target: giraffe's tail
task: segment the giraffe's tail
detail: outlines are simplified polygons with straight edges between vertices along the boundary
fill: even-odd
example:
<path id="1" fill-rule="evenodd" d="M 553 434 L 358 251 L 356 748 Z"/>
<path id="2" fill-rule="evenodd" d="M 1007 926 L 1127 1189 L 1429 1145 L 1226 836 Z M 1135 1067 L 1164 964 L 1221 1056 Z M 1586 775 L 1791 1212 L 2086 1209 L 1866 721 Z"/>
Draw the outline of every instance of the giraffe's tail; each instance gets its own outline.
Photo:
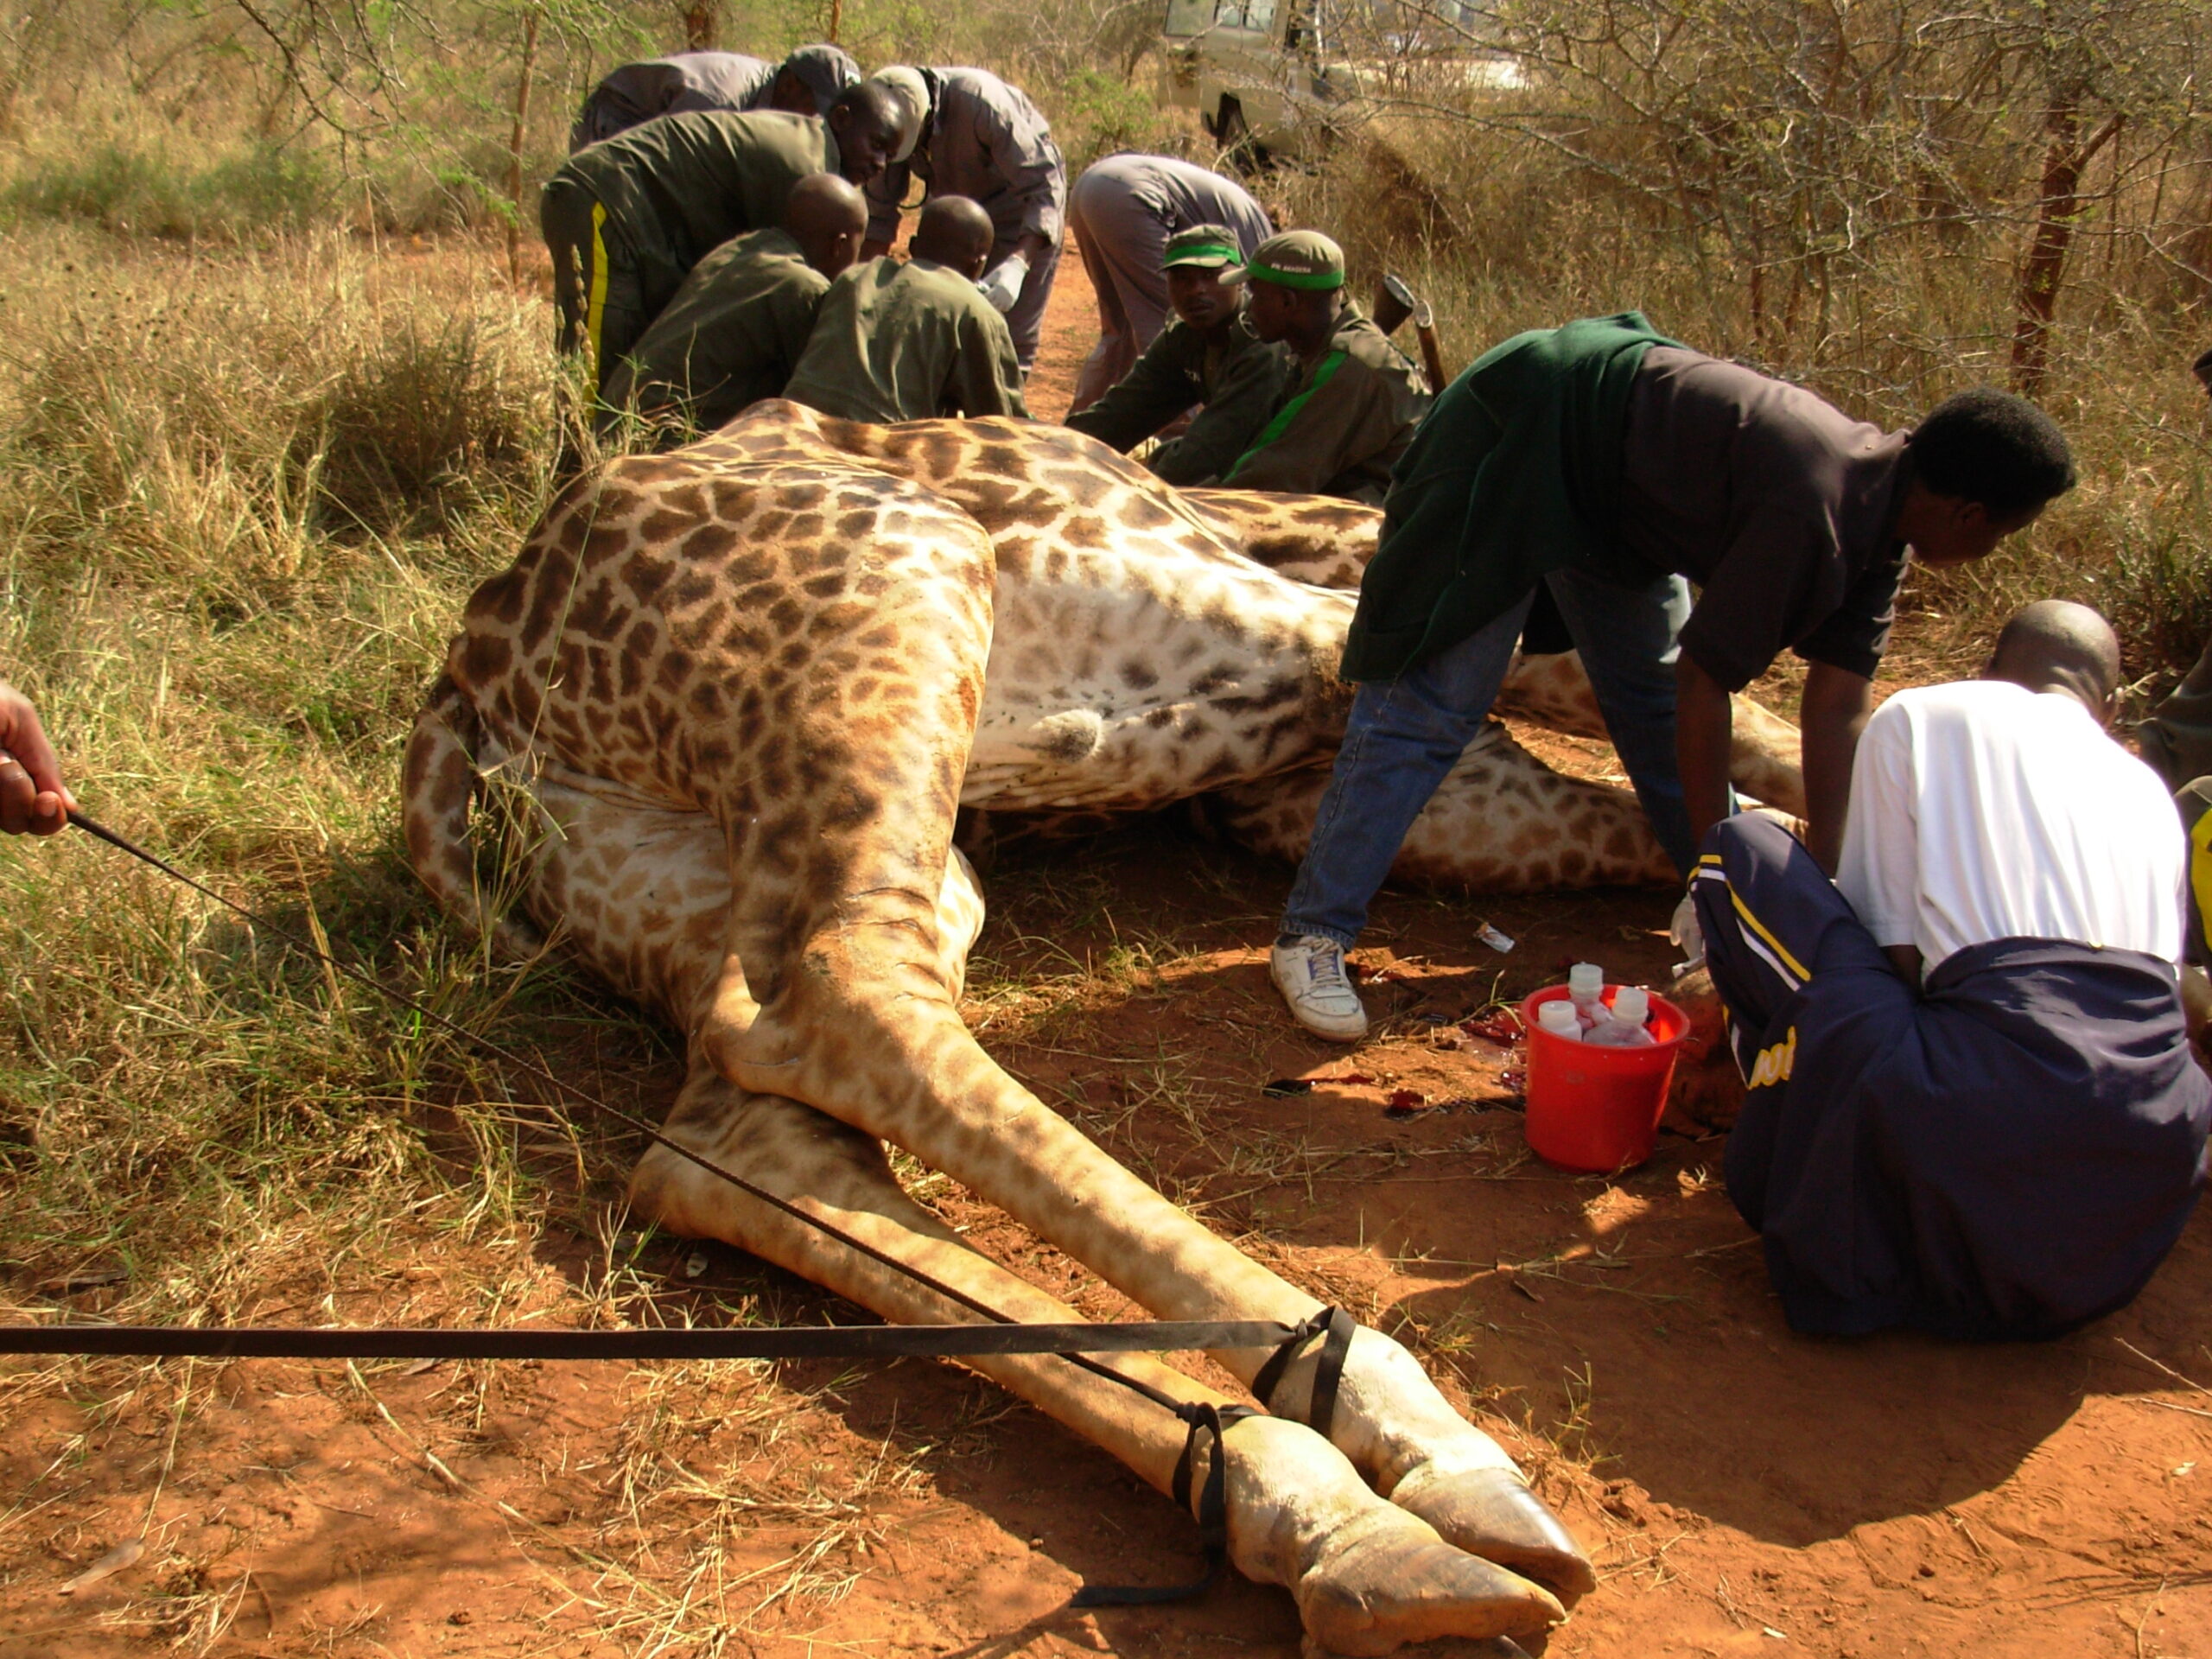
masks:
<path id="1" fill-rule="evenodd" d="M 448 675 L 440 675 L 417 715 L 406 753 L 403 777 L 403 810 L 409 857 L 416 874 L 443 908 L 474 935 L 487 941 L 496 957 L 509 961 L 526 959 L 542 950 L 543 941 L 532 924 L 488 899 L 479 874 L 471 823 L 479 786 L 477 756 L 482 732 L 474 708 Z"/>

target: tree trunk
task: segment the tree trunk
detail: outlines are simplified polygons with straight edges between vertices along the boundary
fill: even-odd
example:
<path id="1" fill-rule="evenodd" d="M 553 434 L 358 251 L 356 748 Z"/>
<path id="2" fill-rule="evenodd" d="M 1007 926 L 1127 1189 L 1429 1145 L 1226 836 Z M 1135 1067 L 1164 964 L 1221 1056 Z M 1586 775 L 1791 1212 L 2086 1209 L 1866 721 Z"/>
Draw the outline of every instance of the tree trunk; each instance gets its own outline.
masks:
<path id="1" fill-rule="evenodd" d="M 521 233 L 524 197 L 524 145 L 531 93 L 535 57 L 539 35 L 541 10 L 534 7 L 527 16 L 511 133 L 507 187 L 511 210 L 506 228 L 506 250 L 510 283 L 518 287 L 521 283 Z"/>
<path id="2" fill-rule="evenodd" d="M 2069 92 L 2054 99 L 2044 121 L 2047 141 L 2035 230 L 2021 269 L 2016 295 L 2016 326 L 2012 353 L 2013 388 L 2024 396 L 2034 396 L 2041 386 L 2047 365 L 2049 342 L 2068 252 L 2082 207 L 2078 189 L 2088 162 L 2119 132 L 2122 118 L 2114 115 L 2086 143 L 2080 142 L 2079 93 Z"/>

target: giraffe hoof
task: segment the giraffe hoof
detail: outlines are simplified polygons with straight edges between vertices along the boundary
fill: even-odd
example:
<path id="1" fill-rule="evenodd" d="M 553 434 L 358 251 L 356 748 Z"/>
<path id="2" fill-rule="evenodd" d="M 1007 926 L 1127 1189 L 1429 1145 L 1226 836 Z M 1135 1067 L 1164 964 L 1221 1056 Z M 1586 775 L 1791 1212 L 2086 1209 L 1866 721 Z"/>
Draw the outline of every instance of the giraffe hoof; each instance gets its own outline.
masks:
<path id="1" fill-rule="evenodd" d="M 1319 1559 L 1300 1578 L 1295 1593 L 1308 1639 L 1322 1651 L 1359 1658 L 1389 1653 L 1406 1644 L 1447 1637 L 1481 1639 L 1542 1633 L 1565 1617 L 1563 1605 L 1547 1589 L 1486 1560 L 1471 1555 L 1439 1540 L 1431 1528 L 1401 1511 L 1379 1507 L 1335 1534 Z"/>
<path id="2" fill-rule="evenodd" d="M 1456 1548 L 1541 1583 L 1568 1606 L 1596 1587 L 1596 1575 L 1588 1558 L 1562 1523 L 1511 1469 L 1474 1468 L 1426 1479 L 1417 1470 L 1390 1493 L 1390 1502 L 1425 1520 Z"/>

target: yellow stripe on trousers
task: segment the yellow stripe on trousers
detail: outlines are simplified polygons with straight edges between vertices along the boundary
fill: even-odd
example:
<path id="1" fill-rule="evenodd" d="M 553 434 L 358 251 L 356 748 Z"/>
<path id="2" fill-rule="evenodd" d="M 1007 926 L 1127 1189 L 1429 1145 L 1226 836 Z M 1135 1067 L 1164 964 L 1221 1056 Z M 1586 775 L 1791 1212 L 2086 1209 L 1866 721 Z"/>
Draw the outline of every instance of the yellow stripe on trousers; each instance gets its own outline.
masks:
<path id="1" fill-rule="evenodd" d="M 2197 905 L 2199 919 L 2208 949 L 2212 949 L 2212 809 L 2201 813 L 2190 831 L 2190 880 Z"/>
<path id="2" fill-rule="evenodd" d="M 1730 889 L 1731 903 L 1741 920 L 1771 949 L 1789 970 L 1802 981 L 1809 982 L 1813 976 L 1751 912 L 1732 886 Z"/>
<path id="3" fill-rule="evenodd" d="M 594 372 L 601 368 L 601 338 L 607 280 L 607 251 L 602 235 L 607 212 L 602 203 L 594 202 L 592 215 L 591 274 L 587 316 L 587 344 Z"/>

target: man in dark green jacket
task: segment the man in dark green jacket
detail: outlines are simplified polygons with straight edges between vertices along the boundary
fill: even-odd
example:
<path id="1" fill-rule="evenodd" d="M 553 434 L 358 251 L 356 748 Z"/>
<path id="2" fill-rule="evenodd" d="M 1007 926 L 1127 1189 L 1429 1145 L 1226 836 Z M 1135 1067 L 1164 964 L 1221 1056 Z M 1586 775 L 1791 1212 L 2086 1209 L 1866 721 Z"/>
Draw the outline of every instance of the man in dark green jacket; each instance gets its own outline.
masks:
<path id="1" fill-rule="evenodd" d="M 1858 731 L 1866 720 L 1907 550 L 1930 566 L 1969 563 L 2031 520 L 2075 480 L 2065 439 L 2046 416 L 2018 398 L 1985 389 L 1954 396 L 1908 434 L 1854 422 L 1806 391 L 1677 346 L 1631 313 L 1516 336 L 1477 361 L 1440 398 L 1395 469 L 1378 552 L 1365 575 L 1342 670 L 1359 690 L 1274 953 L 1273 976 L 1297 1018 L 1319 1034 L 1349 1041 L 1364 1033 L 1365 1017 L 1342 962 L 1412 822 L 1486 719 L 1539 585 L 1549 589 L 1584 659 L 1614 744 L 1659 840 L 1686 877 L 1704 833 L 1729 812 L 1730 698 L 1790 648 L 1809 663 L 1801 709 L 1810 852 L 1834 868 Z M 1685 577 L 1702 589 L 1693 610 Z"/>
<path id="2" fill-rule="evenodd" d="M 780 112 L 692 112 L 661 117 L 581 150 L 554 173 L 541 197 L 541 224 L 553 262 L 561 351 L 588 350 L 602 391 L 618 365 L 702 257 L 735 235 L 781 223 L 786 195 L 801 177 L 832 170 L 858 186 L 880 172 L 897 139 L 904 107 L 877 83 L 861 82 L 838 96 L 823 119 Z"/>
<path id="3" fill-rule="evenodd" d="M 1224 280 L 1251 284 L 1248 314 L 1260 340 L 1285 346 L 1294 359 L 1294 373 L 1264 427 L 1222 480 L 1226 487 L 1275 492 L 1335 494 L 1380 505 L 1395 462 L 1404 452 L 1429 402 L 1431 391 L 1420 374 L 1373 322 L 1344 298 L 1344 256 L 1333 240 L 1314 231 L 1281 232 L 1261 245 L 1247 266 Z"/>
<path id="4" fill-rule="evenodd" d="M 1167 239 L 1163 262 L 1173 318 L 1141 354 L 1128 375 L 1088 408 L 1068 417 L 1066 425 L 1124 454 L 1195 406 L 1204 405 L 1181 435 L 1160 445 L 1145 461 L 1150 470 L 1170 485 L 1189 488 L 1216 483 L 1249 447 L 1281 399 L 1293 372 L 1286 351 L 1260 340 L 1245 314 L 1240 289 L 1222 280 L 1227 271 L 1243 267 L 1243 257 L 1235 232 L 1219 225 L 1201 225 L 1178 232 Z"/>
<path id="5" fill-rule="evenodd" d="M 833 173 L 804 178 L 791 191 L 782 226 L 747 232 L 725 243 L 702 260 L 608 381 L 597 425 L 605 433 L 627 408 L 678 435 L 687 428 L 711 431 L 756 401 L 780 396 L 810 337 L 821 298 L 833 279 L 853 264 L 866 230 L 867 207 L 859 191 Z"/>

